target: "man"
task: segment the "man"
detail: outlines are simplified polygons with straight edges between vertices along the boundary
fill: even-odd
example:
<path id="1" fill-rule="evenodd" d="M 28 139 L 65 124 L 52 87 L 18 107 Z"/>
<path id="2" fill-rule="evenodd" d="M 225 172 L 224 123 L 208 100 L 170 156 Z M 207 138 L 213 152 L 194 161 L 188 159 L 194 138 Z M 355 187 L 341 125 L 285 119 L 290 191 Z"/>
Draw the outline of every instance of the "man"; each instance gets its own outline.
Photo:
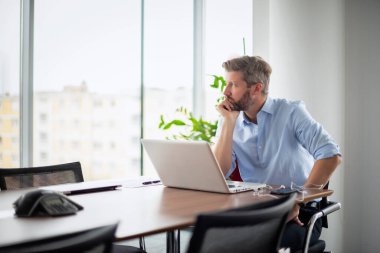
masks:
<path id="1" fill-rule="evenodd" d="M 227 85 L 224 92 L 225 99 L 216 107 L 221 116 L 218 126 L 216 143 L 214 147 L 214 153 L 226 177 L 230 176 L 237 166 L 243 181 L 260 182 L 275 185 L 284 185 L 289 186 L 293 183 L 300 186 L 312 187 L 325 185 L 334 171 L 341 161 L 341 155 L 338 147 L 322 126 L 311 117 L 302 102 L 282 99 L 273 99 L 268 96 L 270 77 L 272 70 L 269 64 L 259 57 L 244 56 L 223 62 L 225 77 Z M 307 221 L 303 219 L 304 211 L 299 205 L 295 205 L 289 217 L 281 245 L 283 247 L 290 247 L 292 252 L 302 247 L 305 229 L 302 225 Z M 311 240 L 311 245 L 319 238 L 323 224 L 319 221 L 315 226 Z"/>

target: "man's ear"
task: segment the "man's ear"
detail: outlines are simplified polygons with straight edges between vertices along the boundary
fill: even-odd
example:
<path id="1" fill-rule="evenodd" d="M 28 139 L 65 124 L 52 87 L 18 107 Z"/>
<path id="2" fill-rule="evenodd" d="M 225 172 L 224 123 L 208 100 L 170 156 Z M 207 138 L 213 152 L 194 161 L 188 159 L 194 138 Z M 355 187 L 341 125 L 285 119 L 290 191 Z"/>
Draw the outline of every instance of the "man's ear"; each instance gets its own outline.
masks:
<path id="1" fill-rule="evenodd" d="M 251 95 L 257 95 L 262 93 L 263 87 L 264 87 L 262 83 L 257 83 L 253 86 L 255 87 L 252 87 L 251 91 Z"/>

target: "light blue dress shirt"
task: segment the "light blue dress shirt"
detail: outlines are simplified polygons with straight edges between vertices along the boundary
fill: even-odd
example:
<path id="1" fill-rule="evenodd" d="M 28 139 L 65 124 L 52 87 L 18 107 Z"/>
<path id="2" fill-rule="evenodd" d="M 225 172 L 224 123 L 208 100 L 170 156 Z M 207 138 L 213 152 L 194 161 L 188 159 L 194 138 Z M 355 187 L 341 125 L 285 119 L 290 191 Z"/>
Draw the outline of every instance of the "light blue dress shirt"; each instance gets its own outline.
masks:
<path id="1" fill-rule="evenodd" d="M 237 159 L 240 175 L 244 181 L 265 183 L 279 185 L 283 184 L 289 186 L 292 181 L 301 187 L 306 180 L 316 160 L 327 158 L 340 154 L 339 147 L 320 124 L 313 119 L 306 109 L 303 102 L 299 101 L 291 101 L 283 99 L 273 99 L 268 97 L 263 107 L 257 115 L 257 124 L 251 123 L 241 111 L 237 119 L 233 135 L 233 146 L 232 163 L 229 171 L 226 175 L 227 179 L 235 168 Z M 216 137 L 219 138 L 223 117 L 219 121 Z"/>

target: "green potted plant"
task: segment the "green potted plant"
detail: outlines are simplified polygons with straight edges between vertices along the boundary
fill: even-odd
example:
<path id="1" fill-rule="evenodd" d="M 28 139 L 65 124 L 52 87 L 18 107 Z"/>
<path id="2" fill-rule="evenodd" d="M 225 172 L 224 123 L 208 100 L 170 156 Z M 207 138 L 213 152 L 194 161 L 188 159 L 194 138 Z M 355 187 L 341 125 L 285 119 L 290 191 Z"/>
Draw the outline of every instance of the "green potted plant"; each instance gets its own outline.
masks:
<path id="1" fill-rule="evenodd" d="M 160 116 L 160 122 L 158 128 L 164 130 L 168 130 L 172 128 L 178 128 L 180 129 L 178 134 L 173 134 L 170 136 L 165 137 L 168 139 L 180 140 L 178 139 L 187 140 L 202 140 L 213 144 L 213 138 L 216 133 L 218 121 L 209 121 L 202 118 L 203 117 L 195 118 L 191 112 L 187 108 L 181 107 L 175 111 L 180 113 L 183 116 L 179 119 L 176 119 L 166 122 L 163 115 Z M 210 87 L 216 89 L 220 89 L 222 95 L 226 84 L 225 80 L 222 76 L 212 75 L 213 81 Z M 243 36 L 243 55 L 246 55 L 245 40 Z M 224 97 L 221 95 L 216 102 L 219 104 Z"/>
<path id="2" fill-rule="evenodd" d="M 218 122 L 206 120 L 201 116 L 198 118 L 194 117 L 191 111 L 183 107 L 181 107 L 176 109 L 176 112 L 179 112 L 183 117 L 166 122 L 163 115 L 160 116 L 160 122 L 158 127 L 164 131 L 168 130 L 172 128 L 176 128 L 179 130 L 179 134 L 174 134 L 166 137 L 167 139 L 182 140 L 202 140 L 213 144 L 213 137 L 215 136 Z M 215 89 L 219 89 L 221 93 L 223 93 L 226 83 L 223 77 L 215 75 L 211 75 L 213 78 L 213 83 L 209 86 Z M 221 96 L 217 100 L 217 104 L 224 98 Z"/>

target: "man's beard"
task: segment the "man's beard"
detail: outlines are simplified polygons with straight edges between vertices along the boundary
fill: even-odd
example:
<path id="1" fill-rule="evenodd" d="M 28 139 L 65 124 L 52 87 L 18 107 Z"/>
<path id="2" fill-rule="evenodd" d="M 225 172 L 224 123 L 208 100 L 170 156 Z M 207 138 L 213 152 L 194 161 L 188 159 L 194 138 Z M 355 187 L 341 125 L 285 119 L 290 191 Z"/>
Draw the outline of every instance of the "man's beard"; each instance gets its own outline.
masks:
<path id="1" fill-rule="evenodd" d="M 253 100 L 251 99 L 249 90 L 244 93 L 244 94 L 239 100 L 235 102 L 231 97 L 227 97 L 227 99 L 231 102 L 233 106 L 232 109 L 234 111 L 244 111 L 248 110 L 249 106 L 250 106 L 253 104 Z"/>

